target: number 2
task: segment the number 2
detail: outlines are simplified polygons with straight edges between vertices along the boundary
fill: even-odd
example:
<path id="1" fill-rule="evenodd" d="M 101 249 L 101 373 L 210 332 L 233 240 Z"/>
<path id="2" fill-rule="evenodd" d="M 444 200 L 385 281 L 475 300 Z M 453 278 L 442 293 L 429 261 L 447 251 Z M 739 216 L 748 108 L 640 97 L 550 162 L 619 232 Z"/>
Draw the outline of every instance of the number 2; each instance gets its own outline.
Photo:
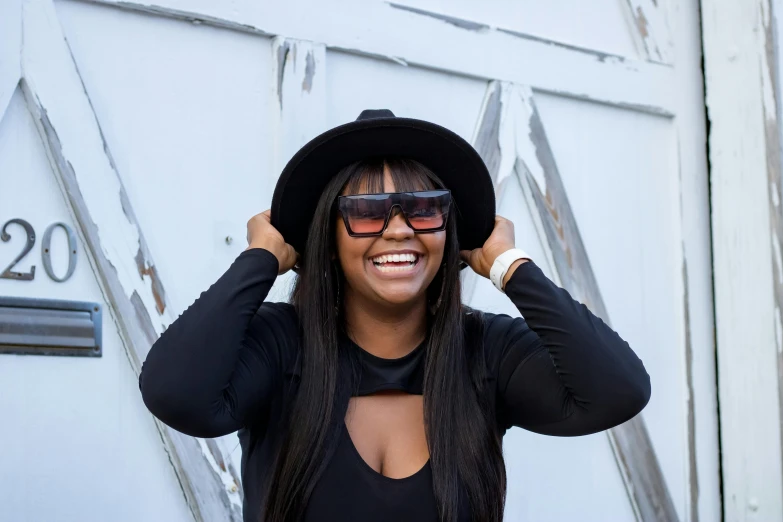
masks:
<path id="1" fill-rule="evenodd" d="M 22 226 L 25 230 L 27 237 L 27 241 L 22 251 L 0 274 L 0 278 L 23 280 L 30 281 L 34 279 L 35 271 L 35 266 L 31 266 L 30 272 L 16 272 L 11 270 L 16 264 L 30 252 L 34 245 L 36 236 L 33 228 L 26 220 L 15 218 L 6 222 L 0 231 L 0 239 L 4 242 L 10 241 L 11 237 L 6 230 L 9 225 L 14 223 Z"/>

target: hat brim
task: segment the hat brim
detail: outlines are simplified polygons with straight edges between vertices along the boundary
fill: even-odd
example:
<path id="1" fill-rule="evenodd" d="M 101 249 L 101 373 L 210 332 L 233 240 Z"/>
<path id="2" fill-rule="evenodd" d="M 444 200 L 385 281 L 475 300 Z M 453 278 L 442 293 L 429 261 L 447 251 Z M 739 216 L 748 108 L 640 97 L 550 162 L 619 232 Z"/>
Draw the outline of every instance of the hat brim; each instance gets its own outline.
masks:
<path id="1" fill-rule="evenodd" d="M 359 120 L 336 127 L 316 137 L 301 148 L 291 159 L 283 170 L 274 191 L 271 210 L 271 223 L 299 253 L 303 253 L 314 212 L 324 188 L 340 169 L 356 161 L 371 157 L 386 156 L 397 156 L 410 158 L 420 162 L 434 172 L 451 192 L 457 223 L 459 248 L 467 250 L 481 247 L 492 232 L 495 218 L 495 199 L 492 181 L 484 162 L 474 148 L 456 133 L 433 123 L 415 119 L 391 117 Z"/>

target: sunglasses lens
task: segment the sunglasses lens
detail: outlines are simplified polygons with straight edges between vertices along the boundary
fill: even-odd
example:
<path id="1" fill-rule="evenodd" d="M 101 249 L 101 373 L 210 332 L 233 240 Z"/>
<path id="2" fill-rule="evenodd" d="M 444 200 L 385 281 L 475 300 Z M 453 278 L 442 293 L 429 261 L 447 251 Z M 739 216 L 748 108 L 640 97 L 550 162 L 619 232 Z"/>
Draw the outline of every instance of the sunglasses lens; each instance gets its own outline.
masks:
<path id="1" fill-rule="evenodd" d="M 448 203 L 449 199 L 448 194 L 439 195 L 439 192 L 428 191 L 428 192 L 413 193 L 411 197 L 404 200 L 402 205 L 406 216 L 413 229 L 417 231 L 430 230 L 441 228 L 445 222 L 448 209 Z"/>
<path id="2" fill-rule="evenodd" d="M 389 199 L 384 199 L 356 197 L 351 198 L 344 200 L 342 210 L 347 219 L 352 232 L 358 234 L 378 234 L 382 232 L 385 220 L 389 209 L 388 205 Z"/>

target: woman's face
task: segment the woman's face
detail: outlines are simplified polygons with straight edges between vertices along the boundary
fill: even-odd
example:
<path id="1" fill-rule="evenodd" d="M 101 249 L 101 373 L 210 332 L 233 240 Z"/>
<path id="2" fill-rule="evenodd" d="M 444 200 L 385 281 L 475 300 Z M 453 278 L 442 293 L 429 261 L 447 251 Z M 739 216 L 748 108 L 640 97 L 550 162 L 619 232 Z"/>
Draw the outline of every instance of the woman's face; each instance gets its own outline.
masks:
<path id="1" fill-rule="evenodd" d="M 396 206 L 387 226 L 381 236 L 367 237 L 353 237 L 348 234 L 343 220 L 338 217 L 336 235 L 337 256 L 341 265 L 348 287 L 347 292 L 355 292 L 365 299 L 381 304 L 402 305 L 426 298 L 426 290 L 436 275 L 443 261 L 446 238 L 446 231 L 416 234 L 407 224 Z M 396 192 L 390 172 L 384 169 L 384 192 Z M 395 262 L 388 256 L 401 254 L 414 255 L 415 261 L 412 266 L 408 260 Z M 359 193 L 366 193 L 366 183 L 363 183 Z M 341 195 L 348 194 L 346 189 Z"/>

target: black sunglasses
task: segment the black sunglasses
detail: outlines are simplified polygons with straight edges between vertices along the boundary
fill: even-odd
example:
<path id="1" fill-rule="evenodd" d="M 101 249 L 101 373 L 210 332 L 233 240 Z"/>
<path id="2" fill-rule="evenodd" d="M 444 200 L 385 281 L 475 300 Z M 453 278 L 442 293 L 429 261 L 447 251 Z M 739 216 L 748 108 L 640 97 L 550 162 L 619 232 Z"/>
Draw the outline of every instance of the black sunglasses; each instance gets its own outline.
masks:
<path id="1" fill-rule="evenodd" d="M 381 236 L 388 224 L 394 207 L 398 207 L 409 227 L 417 233 L 429 233 L 445 230 L 451 202 L 451 194 L 449 190 L 429 190 L 425 191 L 350 195 L 337 197 L 337 207 L 342 217 L 349 235 L 355 237 Z"/>

